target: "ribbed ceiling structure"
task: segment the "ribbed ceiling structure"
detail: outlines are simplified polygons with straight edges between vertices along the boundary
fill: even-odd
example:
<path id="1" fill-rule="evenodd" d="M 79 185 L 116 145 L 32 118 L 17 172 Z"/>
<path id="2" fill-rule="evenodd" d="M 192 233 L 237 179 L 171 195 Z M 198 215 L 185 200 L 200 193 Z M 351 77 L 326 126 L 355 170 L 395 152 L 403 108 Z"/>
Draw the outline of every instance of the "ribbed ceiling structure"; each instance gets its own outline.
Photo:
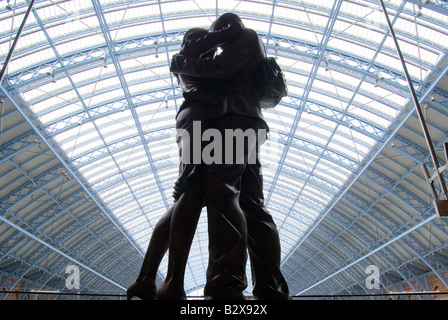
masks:
<path id="1" fill-rule="evenodd" d="M 373 265 L 379 268 L 381 291 L 401 291 L 406 286 L 416 290 L 431 290 L 428 280 L 430 274 L 448 287 L 448 221 L 438 216 L 433 205 L 433 198 L 421 168 L 425 163 L 432 174 L 434 169 L 409 87 L 379 1 L 361 0 L 270 0 L 245 1 L 225 0 L 158 1 L 86 0 L 38 0 L 34 4 L 1 83 L 0 156 L 0 285 L 7 288 L 70 291 L 66 286 L 67 266 L 74 265 L 80 269 L 80 292 L 121 294 L 136 278 L 154 226 L 172 202 L 171 194 L 178 170 L 178 151 L 175 142 L 175 114 L 183 100 L 180 89 L 169 70 L 170 59 L 179 49 L 183 35 L 191 27 L 208 27 L 223 12 L 238 13 L 247 27 L 257 31 L 266 46 L 268 55 L 276 57 L 286 76 L 289 93 L 275 109 L 263 110 L 272 132 L 262 152 L 266 204 L 279 228 L 282 250 L 282 268 L 293 295 L 372 293 L 366 286 L 366 267 Z M 448 129 L 448 1 L 386 0 L 385 4 L 441 166 L 446 164 L 444 150 Z M 191 250 L 185 281 L 185 290 L 192 294 L 204 286 L 208 257 L 207 219 L 204 210 Z M 0 2 L 0 62 L 4 63 L 31 1 L 12 0 Z M 159 282 L 166 273 L 166 258 L 159 269 Z"/>

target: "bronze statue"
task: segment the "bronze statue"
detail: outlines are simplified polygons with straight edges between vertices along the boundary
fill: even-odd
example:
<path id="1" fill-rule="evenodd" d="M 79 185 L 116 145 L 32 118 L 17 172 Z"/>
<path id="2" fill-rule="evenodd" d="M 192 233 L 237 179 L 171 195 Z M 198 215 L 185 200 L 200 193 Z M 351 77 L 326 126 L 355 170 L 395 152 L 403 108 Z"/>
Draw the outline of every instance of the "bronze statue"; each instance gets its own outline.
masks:
<path id="1" fill-rule="evenodd" d="M 158 266 L 169 245 L 169 262 L 167 276 L 157 294 L 157 299 L 185 299 L 183 280 L 187 258 L 202 207 L 207 206 L 209 225 L 210 252 L 207 282 L 204 292 L 206 299 L 244 299 L 243 291 L 246 286 L 245 268 L 247 246 L 250 255 L 254 285 L 253 295 L 258 299 L 289 299 L 288 287 L 280 271 L 280 243 L 276 225 L 264 205 L 262 176 L 257 147 L 265 140 L 257 135 L 255 140 L 249 141 L 244 145 L 243 160 L 236 159 L 237 150 L 232 149 L 233 161 L 224 161 L 229 151 L 223 144 L 221 152 L 222 162 L 180 163 L 180 175 L 175 187 L 175 202 L 155 227 L 139 277 L 128 290 L 128 297 L 135 295 L 143 299 L 154 299 L 156 290 L 154 281 Z M 265 56 L 264 47 L 255 31 L 246 28 L 237 15 L 228 13 L 219 17 L 212 25 L 210 33 L 205 33 L 203 29 L 191 29 L 185 36 L 181 52 L 173 57 L 171 71 L 178 77 L 185 99 L 176 118 L 176 128 L 191 133 L 194 121 L 200 121 L 202 131 L 212 128 L 225 137 L 226 130 L 267 130 L 268 128 L 252 90 L 250 76 L 260 60 Z M 188 146 L 190 155 L 205 148 L 203 141 L 194 141 Z M 214 50 L 220 44 L 222 53 L 212 58 Z M 255 161 L 249 161 L 250 154 L 255 154 Z M 186 152 L 180 140 L 180 151 Z"/>

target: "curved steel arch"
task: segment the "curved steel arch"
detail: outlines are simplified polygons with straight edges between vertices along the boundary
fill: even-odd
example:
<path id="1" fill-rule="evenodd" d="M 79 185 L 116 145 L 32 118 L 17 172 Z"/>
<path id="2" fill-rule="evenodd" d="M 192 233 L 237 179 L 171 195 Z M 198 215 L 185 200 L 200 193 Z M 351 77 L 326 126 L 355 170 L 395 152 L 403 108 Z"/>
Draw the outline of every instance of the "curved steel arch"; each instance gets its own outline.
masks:
<path id="1" fill-rule="evenodd" d="M 389 117 L 363 105 L 354 98 L 370 92 L 362 84 L 375 85 L 379 72 L 384 73 L 378 84 L 381 89 L 405 98 L 409 96 L 401 71 L 375 61 L 376 54 L 387 53 L 391 58 L 395 53 L 384 45 L 388 32 L 380 21 L 369 21 L 348 11 L 349 4 L 338 2 L 342 9 L 338 14 L 329 7 L 317 7 L 313 4 L 297 4 L 278 0 L 266 5 L 271 12 L 253 14 L 243 10 L 239 14 L 251 23 L 261 22 L 268 28 L 260 34 L 270 55 L 276 55 L 280 59 L 301 60 L 313 66 L 310 83 L 295 82 L 297 76 L 309 76 L 303 69 L 288 65 L 282 66 L 291 79 L 292 94 L 281 102 L 282 110 L 266 111 L 266 116 L 277 129 L 275 145 L 284 152 L 283 157 L 276 152 L 266 155 L 271 162 L 280 159 L 280 163 L 266 168 L 265 188 L 268 208 L 279 223 L 280 236 L 285 239 L 283 266 L 294 293 L 320 283 L 307 292 L 327 293 L 350 292 L 369 292 L 363 285 L 366 264 L 379 264 L 382 269 L 382 286 L 386 291 L 425 276 L 425 272 L 434 272 L 443 283 L 439 270 L 446 270 L 446 248 L 439 244 L 448 241 L 446 222 L 433 220 L 423 226 L 433 238 L 427 242 L 433 249 L 425 252 L 420 228 L 412 231 L 420 217 L 431 217 L 432 206 L 427 205 L 428 193 L 418 187 L 425 182 L 419 171 L 419 164 L 428 162 L 425 147 L 406 137 L 406 132 L 421 138 L 420 130 L 413 125 L 412 105 L 394 104 L 385 97 L 372 97 L 377 101 L 397 110 L 398 117 Z M 92 29 L 86 29 L 77 34 L 53 36 L 50 29 L 62 25 L 71 13 L 46 18 L 41 8 L 50 4 L 39 1 L 34 13 L 36 23 L 25 27 L 25 34 L 42 32 L 47 40 L 33 47 L 19 49 L 16 58 L 50 49 L 54 50 L 54 57 L 9 74 L 2 90 L 19 99 L 16 107 L 25 109 L 31 116 L 22 123 L 33 123 L 37 133 L 20 132 L 21 122 L 9 127 L 1 134 L 19 134 L 1 147 L 0 165 L 12 167 L 21 179 L 39 179 L 32 172 L 20 168 L 27 166 L 38 172 L 53 164 L 52 160 L 40 160 L 49 154 L 44 150 L 22 162 L 25 154 L 33 151 L 41 141 L 57 153 L 53 178 L 42 176 L 44 185 L 34 189 L 32 183 L 17 186 L 6 176 L 8 183 L 0 192 L 0 208 L 8 207 L 14 199 L 20 199 L 13 207 L 22 221 L 31 218 L 30 229 L 51 238 L 52 211 L 33 216 L 29 214 L 39 199 L 61 210 L 54 224 L 65 236 L 52 239 L 54 245 L 68 243 L 80 257 L 97 257 L 98 270 L 104 270 L 123 285 L 129 284 L 142 258 L 132 241 L 142 247 L 149 236 L 137 228 L 125 229 L 140 220 L 134 208 L 144 212 L 150 226 L 160 210 L 168 204 L 165 194 L 169 193 L 175 174 L 175 164 L 165 152 L 152 152 L 151 148 L 171 138 L 169 126 L 164 125 L 162 118 L 147 122 L 147 131 L 139 123 L 140 111 L 157 114 L 146 105 L 163 104 L 167 96 L 171 110 L 176 110 L 182 96 L 169 73 L 156 75 L 150 81 L 167 81 L 166 85 L 149 90 L 131 93 L 130 89 L 143 83 L 142 79 L 126 81 L 126 74 L 169 65 L 169 56 L 178 50 L 185 29 L 173 27 L 169 21 L 203 15 L 214 19 L 222 11 L 219 0 L 211 8 L 166 12 L 162 2 L 155 4 L 158 11 L 152 16 L 109 23 L 107 14 L 129 6 L 142 6 L 144 2 L 118 2 L 104 6 L 96 0 L 93 6 L 79 11 L 79 18 L 98 17 L 100 22 Z M 71 158 L 56 141 L 80 122 L 93 125 L 104 117 L 118 116 L 124 106 L 140 133 L 109 142 L 110 135 L 101 133 L 102 125 L 92 129 L 103 137 L 101 144 Z M 26 270 L 13 263 L 8 271 L 19 276 L 17 283 L 25 279 L 47 286 L 63 287 L 65 259 L 54 269 L 40 263 L 49 255 L 56 262 L 58 256 L 36 243 L 29 250 L 30 264 Z M 433 82 L 444 78 L 446 54 L 441 56 L 436 65 L 406 55 L 407 61 L 432 72 L 425 79 L 413 79 L 422 101 L 442 119 L 448 103 L 446 88 L 436 88 Z M 52 67 L 56 83 L 65 77 L 72 82 L 68 87 L 49 92 L 42 101 L 74 92 L 84 106 L 82 110 L 63 114 L 50 122 L 40 120 L 51 111 L 58 112 L 70 102 L 62 102 L 40 113 L 33 113 L 30 104 L 40 100 L 25 100 L 26 92 L 40 89 L 53 81 L 52 74 L 45 74 Z M 119 70 L 113 77 L 121 83 L 92 93 L 91 97 L 123 89 L 123 96 L 103 101 L 91 106 L 85 103 L 89 96 L 79 94 L 80 87 L 113 78 L 107 75 L 75 82 L 72 75 L 104 66 Z M 366 144 L 369 154 L 345 153 L 335 139 L 338 127 L 347 130 L 342 136 L 350 138 L 347 132 L 356 132 L 376 140 L 376 145 Z M 301 115 L 307 110 L 335 126 L 325 145 L 308 139 L 295 130 L 301 124 L 324 129 L 320 124 Z M 383 41 L 378 44 L 330 28 L 339 18 L 356 26 L 373 27 L 382 34 Z M 197 290 L 205 283 L 199 271 L 204 270 L 206 251 L 195 249 L 191 256 L 196 258 L 188 267 L 187 291 Z M 149 21 L 161 25 L 160 32 L 115 41 L 110 35 L 117 28 L 144 24 Z M 273 25 L 286 24 L 318 32 L 323 40 L 320 45 L 301 39 L 275 34 Z M 59 44 L 100 32 L 107 38 L 102 44 L 58 55 Z M 109 156 L 114 157 L 117 170 L 100 181 L 85 179 L 83 170 Z M 306 10 L 323 15 L 327 27 L 312 22 L 308 25 L 297 19 L 276 18 L 276 10 Z M 372 58 L 351 54 L 325 44 L 331 36 L 361 47 L 368 46 L 376 53 Z M 0 258 L 0 265 L 16 253 L 25 244 L 23 235 L 13 232 L 0 240 L 0 250 L 9 254 Z M 116 241 L 110 241 L 116 232 L 94 214 L 113 215 L 113 210 L 124 215 L 121 227 L 129 233 L 130 241 L 118 233 Z M 141 160 L 148 159 L 145 166 L 137 164 L 120 168 L 117 161 L 140 145 L 139 141 L 149 146 Z M 320 174 L 320 161 L 333 165 L 348 177 L 341 188 Z M 441 22 L 425 14 L 433 11 L 446 16 L 448 10 L 440 3 L 423 4 L 423 23 L 441 28 Z M 156 52 L 165 57 L 149 65 L 122 69 L 121 64 Z M 404 15 L 419 24 L 409 4 L 422 5 L 414 1 L 403 1 L 399 7 L 390 6 L 398 20 Z M 138 175 L 163 173 L 156 182 L 157 188 L 129 185 Z M 122 182 L 130 192 L 105 203 L 101 202 L 101 194 Z M 325 57 L 331 55 L 328 72 L 356 77 L 359 81 L 346 84 L 320 73 L 325 67 Z M 87 290 L 114 290 L 109 283 L 89 272 Z M 349 111 L 350 106 L 388 119 L 390 125 L 384 128 L 368 118 Z M 353 91 L 352 97 L 346 98 L 312 85 L 314 79 L 343 90 Z M 77 183 L 67 187 L 55 173 L 66 167 Z M 398 231 L 410 232 L 405 236 L 369 256 L 371 251 L 384 245 Z M 332 199 L 328 202 L 308 196 L 309 190 L 322 190 Z M 340 101 L 342 108 L 312 98 L 314 93 Z M 439 136 L 448 131 L 441 123 L 429 120 L 429 125 Z M 112 263 L 115 256 L 129 253 L 129 266 Z M 318 157 L 313 169 L 305 170 L 296 162 L 307 156 L 311 164 Z M 427 49 L 444 51 L 422 36 L 417 39 Z M 415 42 L 415 34 L 397 31 L 399 38 Z M 281 179 L 283 174 L 300 185 L 307 184 L 303 191 Z M 63 224 L 72 216 L 81 223 L 75 228 Z M 101 254 L 97 249 L 104 243 L 112 246 L 112 251 Z M 84 197 L 74 194 L 78 187 L 94 202 L 90 203 Z M 375 1 L 353 1 L 350 5 L 367 3 L 374 7 L 378 5 Z M 369 227 L 375 223 L 380 229 L 376 239 Z M 100 236 L 89 246 L 89 239 L 95 232 Z M 353 255 L 361 261 L 349 268 Z M 318 219 L 315 224 L 309 222 L 314 211 Z M 7 31 L 0 39 L 13 36 L 14 32 Z M 129 202 L 131 212 L 125 210 L 124 198 Z M 74 193 L 65 198 L 54 204 L 64 193 Z M 75 211 L 78 205 L 86 206 L 82 212 Z M 438 100 L 429 99 L 430 92 L 436 94 Z M 66 137 L 65 142 L 75 141 L 76 137 Z M 9 120 L 15 112 L 1 116 Z M 296 93 L 306 89 L 304 98 Z M 20 2 L 21 11 L 26 7 L 26 2 Z M 38 267 L 45 272 L 30 272 Z M 318 133 L 302 131 L 313 135 L 317 139 Z M 338 177 L 336 171 L 327 177 Z M 439 150 L 444 141 L 437 141 Z M 360 137 L 354 143 L 364 143 Z M 284 198 L 276 190 L 284 191 Z M 301 256 L 302 249 L 308 258 Z"/>

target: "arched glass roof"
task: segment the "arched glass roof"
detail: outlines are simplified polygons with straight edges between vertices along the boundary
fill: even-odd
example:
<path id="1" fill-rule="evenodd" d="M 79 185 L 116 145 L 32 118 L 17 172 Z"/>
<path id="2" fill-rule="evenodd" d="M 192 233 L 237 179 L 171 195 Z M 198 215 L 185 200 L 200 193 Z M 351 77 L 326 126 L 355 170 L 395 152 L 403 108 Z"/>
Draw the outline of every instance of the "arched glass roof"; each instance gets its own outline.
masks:
<path id="1" fill-rule="evenodd" d="M 447 222 L 435 216 L 431 195 L 420 168 L 430 160 L 406 79 L 379 2 L 366 0 L 334 1 L 267 1 L 204 0 L 168 1 L 45 0 L 36 1 L 18 42 L 1 86 L 4 101 L 2 105 L 1 178 L 0 201 L 1 209 L 0 264 L 3 283 L 25 281 L 26 285 L 64 289 L 64 267 L 74 263 L 86 271 L 82 290 L 98 292 L 119 292 L 135 280 L 154 226 L 172 202 L 171 194 L 178 170 L 178 152 L 175 140 L 175 114 L 183 100 L 181 91 L 169 70 L 170 59 L 179 50 L 182 37 L 189 27 L 208 27 L 223 12 L 234 12 L 241 16 L 246 26 L 257 31 L 266 46 L 268 55 L 276 57 L 286 76 L 289 93 L 276 108 L 263 111 L 272 132 L 262 150 L 265 201 L 279 229 L 282 248 L 282 267 L 293 294 L 364 292 L 365 268 L 372 263 L 380 268 L 384 290 L 396 289 L 422 274 L 432 272 L 446 283 L 441 271 L 447 271 Z M 448 5 L 446 1 L 390 0 L 385 2 L 413 84 L 425 114 L 440 162 L 444 164 L 443 144 L 447 141 L 448 95 L 447 91 Z M 204 287 L 208 255 L 207 220 L 202 214 L 188 263 L 185 284 L 188 293 Z M 10 11 L 2 1 L 0 11 L 0 61 L 4 62 L 29 4 L 26 0 L 12 0 Z M 166 258 L 159 271 L 161 279 L 166 271 Z"/>

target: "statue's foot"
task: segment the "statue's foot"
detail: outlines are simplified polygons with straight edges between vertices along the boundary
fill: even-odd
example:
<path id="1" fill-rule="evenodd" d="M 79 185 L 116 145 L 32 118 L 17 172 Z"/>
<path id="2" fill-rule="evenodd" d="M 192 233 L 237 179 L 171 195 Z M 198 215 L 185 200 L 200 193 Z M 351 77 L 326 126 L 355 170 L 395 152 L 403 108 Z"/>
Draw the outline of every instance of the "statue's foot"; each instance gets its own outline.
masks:
<path id="1" fill-rule="evenodd" d="M 186 295 L 186 294 L 183 288 L 174 288 L 169 285 L 165 281 L 157 291 L 157 300 L 187 300 Z"/>
<path id="2" fill-rule="evenodd" d="M 131 300 L 133 297 L 137 297 L 142 300 L 155 300 L 156 298 L 156 288 L 155 284 L 144 284 L 136 281 L 131 284 L 131 285 L 127 290 L 127 300 Z"/>

